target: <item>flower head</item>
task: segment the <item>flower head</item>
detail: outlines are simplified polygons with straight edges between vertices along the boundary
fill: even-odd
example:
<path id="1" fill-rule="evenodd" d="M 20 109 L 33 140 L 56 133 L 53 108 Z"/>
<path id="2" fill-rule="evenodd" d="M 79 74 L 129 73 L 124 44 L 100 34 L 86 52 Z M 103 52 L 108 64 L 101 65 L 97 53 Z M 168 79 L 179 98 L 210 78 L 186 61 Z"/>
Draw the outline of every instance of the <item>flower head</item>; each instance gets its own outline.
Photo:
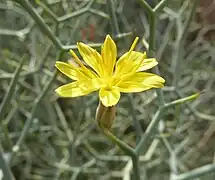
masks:
<path id="1" fill-rule="evenodd" d="M 129 51 L 124 54 L 116 62 L 117 54 L 117 50 L 116 45 L 108 34 L 101 49 L 101 55 L 94 49 L 81 42 L 77 44 L 78 50 L 84 61 L 89 67 L 85 66 L 83 62 L 77 56 L 74 51 L 70 50 L 73 57 L 78 66 L 73 65 L 75 64 L 57 61 L 55 66 L 64 74 L 75 81 L 62 86 L 56 89 L 57 94 L 62 97 L 74 97 L 83 96 L 95 91 L 99 90 L 99 98 L 103 105 L 107 107 L 116 105 L 120 98 L 120 92 L 126 93 L 137 92 L 141 92 L 153 88 L 163 88 L 165 80 L 161 77 L 152 73 L 142 72 L 151 68 L 157 65 L 158 63 L 155 58 L 147 58 L 146 53 L 134 51 L 138 38 L 135 39 Z"/>

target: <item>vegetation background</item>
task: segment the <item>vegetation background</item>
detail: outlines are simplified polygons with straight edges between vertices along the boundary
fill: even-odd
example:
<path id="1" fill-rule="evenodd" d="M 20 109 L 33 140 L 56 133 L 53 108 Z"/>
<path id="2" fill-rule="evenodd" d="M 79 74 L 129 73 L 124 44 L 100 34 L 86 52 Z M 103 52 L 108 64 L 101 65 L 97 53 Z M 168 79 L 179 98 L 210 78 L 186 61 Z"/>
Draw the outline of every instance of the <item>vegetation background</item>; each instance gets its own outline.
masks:
<path id="1" fill-rule="evenodd" d="M 56 73 L 54 66 L 56 60 L 69 61 L 71 57 L 66 51 L 71 48 L 76 50 L 76 41 L 82 41 L 88 43 L 99 50 L 106 34 L 110 34 L 115 40 L 118 46 L 119 55 L 127 51 L 134 38 L 140 36 L 137 51 L 145 51 L 150 34 L 150 19 L 140 1 L 144 0 L 37 0 L 0 0 L 0 180 L 12 180 L 15 176 L 17 180 L 114 180 L 122 179 L 127 180 L 132 179 L 132 165 L 129 157 L 97 130 L 95 119 L 95 111 L 98 104 L 98 96 L 96 92 L 85 97 L 69 99 L 58 98 L 54 91 L 56 87 L 69 81 L 65 76 Z M 192 94 L 197 92 L 204 91 L 197 100 L 169 108 L 164 114 L 151 140 L 147 151 L 140 156 L 141 173 L 142 179 L 157 180 L 173 180 L 186 179 L 211 180 L 215 179 L 215 145 L 214 141 L 215 129 L 215 101 L 214 84 L 215 76 L 214 72 L 215 63 L 214 24 L 215 20 L 213 15 L 215 6 L 211 1 L 199 1 L 198 5 L 195 0 L 166 0 L 163 8 L 156 12 L 157 23 L 156 30 L 156 46 L 155 55 L 159 63 L 160 75 L 166 79 L 166 84 L 163 90 L 165 101 L 169 102 Z M 134 147 L 150 123 L 158 107 L 156 91 L 151 90 L 146 92 L 128 95 L 124 93 L 117 107 L 117 115 L 111 132 L 131 146 Z M 157 0 L 148 1 L 150 7 L 154 7 L 161 1 Z M 183 176 L 175 176 L 179 173 Z"/>

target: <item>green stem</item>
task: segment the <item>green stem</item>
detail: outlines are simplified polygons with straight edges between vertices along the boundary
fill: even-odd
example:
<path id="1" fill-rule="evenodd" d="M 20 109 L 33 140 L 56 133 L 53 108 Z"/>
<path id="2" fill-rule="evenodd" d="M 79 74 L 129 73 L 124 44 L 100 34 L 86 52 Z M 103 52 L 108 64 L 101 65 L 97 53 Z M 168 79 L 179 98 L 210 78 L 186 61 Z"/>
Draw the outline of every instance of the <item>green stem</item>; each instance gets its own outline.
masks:
<path id="1" fill-rule="evenodd" d="M 119 148 L 125 152 L 125 154 L 126 154 L 131 157 L 133 166 L 133 169 L 135 180 L 140 180 L 140 174 L 139 157 L 138 155 L 135 151 L 135 150 L 119 139 L 115 136 L 108 130 L 104 128 L 101 128 L 102 132 L 106 135 L 106 137 L 117 145 L 118 145 Z"/>
<path id="2" fill-rule="evenodd" d="M 1 146 L 0 148 L 0 170 L 2 170 L 3 174 L 3 180 L 15 180 L 14 176 L 7 162 L 5 162 L 5 160 L 3 156 L 3 151 L 1 150 Z"/>
<path id="3" fill-rule="evenodd" d="M 113 142 L 118 146 L 120 146 L 118 147 L 124 151 L 126 155 L 131 156 L 135 156 L 135 152 L 133 148 L 132 148 L 122 141 L 115 136 L 108 130 L 105 128 L 103 128 L 102 131 L 106 136 L 107 138 Z"/>
<path id="4" fill-rule="evenodd" d="M 0 123 L 3 120 L 5 113 L 8 107 L 10 101 L 15 90 L 15 87 L 18 81 L 18 79 L 20 75 L 21 70 L 24 63 L 26 57 L 24 56 L 20 62 L 20 63 L 15 72 L 12 80 L 11 81 L 9 88 L 6 94 L 3 99 L 2 104 L 0 106 Z"/>
<path id="5" fill-rule="evenodd" d="M 143 133 L 143 131 L 139 120 L 137 119 L 135 110 L 135 106 L 133 101 L 133 97 L 131 93 L 129 96 L 128 94 L 129 103 L 130 101 L 129 106 L 130 106 L 129 108 L 131 112 L 133 124 L 134 128 L 135 126 L 136 136 L 136 144 L 138 144 L 141 136 Z"/>
<path id="6" fill-rule="evenodd" d="M 157 96 L 159 105 L 159 109 L 158 110 L 154 116 L 152 120 L 147 128 L 146 132 L 143 134 L 139 143 L 136 148 L 136 152 L 139 154 L 140 152 L 144 152 L 147 150 L 149 139 L 156 129 L 164 110 L 164 104 L 165 104 L 163 92 L 161 89 L 156 89 Z M 156 40 L 155 42 L 156 34 L 156 14 L 153 10 L 144 0 L 140 0 L 141 5 L 144 7 L 147 12 L 148 13 L 150 26 L 149 45 L 147 56 L 152 57 L 156 56 L 155 55 L 155 50 Z M 154 70 L 156 74 L 160 74 L 159 69 L 158 67 L 155 67 Z"/>
<path id="7" fill-rule="evenodd" d="M 115 5 L 113 0 L 110 0 L 111 17 L 113 17 L 110 19 L 113 19 L 112 25 L 113 24 L 115 30 L 114 34 L 118 35 L 119 33 L 120 35 L 120 32 L 117 18 L 116 13 L 116 5 Z"/>
<path id="8" fill-rule="evenodd" d="M 54 34 L 48 26 L 47 26 L 42 18 L 37 12 L 34 8 L 29 2 L 28 0 L 13 0 L 15 1 L 21 5 L 30 15 L 35 21 L 39 26 L 43 32 L 47 35 L 56 47 L 61 50 L 63 49 L 63 46 L 60 41 Z"/>
<path id="9" fill-rule="evenodd" d="M 31 126 L 36 113 L 38 106 L 39 108 L 40 103 L 45 95 L 46 95 L 56 77 L 57 73 L 57 70 L 55 70 L 50 80 L 46 85 L 42 91 L 37 97 L 34 102 L 31 112 L 28 118 L 25 123 L 24 127 L 19 138 L 17 142 L 14 146 L 13 149 L 13 151 L 12 158 L 15 152 L 19 151 L 21 145 L 24 141 L 28 132 L 29 132 L 29 129 Z M 58 55 L 57 60 L 61 59 L 64 53 L 64 51 L 60 51 Z"/>
<path id="10" fill-rule="evenodd" d="M 155 6 L 156 7 L 152 10 L 156 13 L 163 9 L 166 4 L 168 0 L 162 0 Z"/>
<path id="11" fill-rule="evenodd" d="M 136 148 L 135 151 L 138 153 L 136 154 L 140 154 L 140 152 L 144 152 L 146 151 L 148 146 L 149 140 L 153 134 L 156 129 L 159 122 L 163 113 L 165 110 L 164 106 L 165 104 L 163 92 L 161 89 L 156 89 L 157 96 L 158 98 L 159 108 L 146 130 L 146 131 L 142 136 L 139 143 Z M 147 56 L 150 57 L 155 57 L 156 39 L 156 11 L 153 10 L 150 5 L 146 3 L 145 0 L 139 0 L 140 3 L 147 12 L 148 13 L 150 30 L 149 40 L 149 44 Z M 163 3 L 165 3 L 165 1 L 162 1 L 161 3 L 156 6 L 159 10 L 163 7 Z M 160 74 L 159 69 L 157 66 L 154 70 L 156 74 Z"/>
<path id="12" fill-rule="evenodd" d="M 179 104 L 186 103 L 188 101 L 194 100 L 200 96 L 200 93 L 196 93 L 194 94 L 190 96 L 189 96 L 179 99 L 173 101 L 165 104 L 165 108 L 169 108 Z"/>
<path id="13" fill-rule="evenodd" d="M 150 6 L 145 0 L 139 0 L 140 5 L 146 10 L 148 14 L 153 14 L 154 13 L 152 8 Z"/>
<path id="14" fill-rule="evenodd" d="M 156 46 L 155 48 L 156 42 L 155 38 L 156 36 L 156 16 L 154 12 L 153 12 L 149 15 L 150 21 L 150 30 L 149 43 L 148 56 L 151 57 L 155 57 L 155 50 Z M 157 96 L 158 100 L 159 106 L 163 106 L 165 104 L 163 92 L 161 89 L 156 89 Z M 156 66 L 153 70 L 155 73 L 160 75 L 160 72 L 158 66 Z"/>
<path id="15" fill-rule="evenodd" d="M 15 1 L 21 5 L 30 15 L 38 25 L 40 28 L 44 33 L 44 34 L 48 36 L 48 37 L 52 42 L 59 50 L 63 50 L 66 51 L 70 49 L 77 49 L 77 45 L 72 45 L 66 46 L 62 45 L 60 41 L 57 37 L 46 24 L 44 20 L 42 18 L 37 12 L 34 8 L 29 2 L 30 1 L 24 0 L 13 0 Z M 71 14 L 66 15 L 56 19 L 57 22 L 62 22 L 69 19 L 70 18 L 80 15 L 86 12 L 87 12 L 91 5 L 93 1 L 91 1 L 86 8 L 82 8 L 84 9 L 78 11 Z M 88 44 L 89 46 L 94 47 L 100 47 L 101 45 L 101 43 L 94 43 L 92 44 Z"/>
<path id="16" fill-rule="evenodd" d="M 162 116 L 165 109 L 164 107 L 160 107 L 156 113 L 153 117 L 152 121 L 151 121 L 146 130 L 144 134 L 143 134 L 139 143 L 136 147 L 135 151 L 139 154 L 143 152 L 144 154 L 145 152 L 146 151 L 148 146 L 149 140 L 154 133 L 157 128 L 157 126 Z"/>
<path id="17" fill-rule="evenodd" d="M 199 177 L 207 174 L 209 174 L 215 171 L 215 164 L 208 164 L 210 165 L 205 165 L 201 167 L 190 171 L 179 175 L 176 175 L 170 179 L 173 180 L 189 180 L 189 179 L 191 180 L 197 178 L 201 178 Z"/>
<path id="18" fill-rule="evenodd" d="M 156 40 L 155 42 L 156 32 L 156 17 L 154 12 L 153 12 L 149 14 L 149 22 L 150 22 L 149 26 L 150 30 L 149 43 L 149 47 L 148 51 L 147 56 L 152 57 L 155 55 L 155 48 Z"/>
<path id="19" fill-rule="evenodd" d="M 174 56 L 173 63 L 172 65 L 174 74 L 173 75 L 173 86 L 177 87 L 178 84 L 177 84 L 180 79 L 181 74 L 180 69 L 181 71 L 180 65 L 181 67 L 181 62 L 184 57 L 184 45 L 186 37 L 189 27 L 191 21 L 197 7 L 198 1 L 200 0 L 195 0 L 193 4 L 192 3 L 192 8 L 190 12 L 182 30 L 183 31 L 179 31 L 177 41 L 176 43 Z"/>
<path id="20" fill-rule="evenodd" d="M 136 153 L 136 155 L 132 157 L 133 168 L 133 172 L 134 174 L 135 180 L 141 180 L 140 172 L 140 168 L 139 157 Z"/>
<path id="21" fill-rule="evenodd" d="M 156 40 L 156 14 L 153 10 L 144 0 L 140 0 L 141 5 L 145 8 L 148 14 L 149 18 L 150 33 L 149 38 L 149 44 L 147 56 L 150 57 L 155 57 Z M 161 89 L 156 89 L 156 91 L 158 99 L 159 106 L 163 106 L 165 104 L 163 92 Z M 154 68 L 154 72 L 159 75 L 160 74 L 159 69 L 157 66 Z M 159 4 L 156 6 L 157 7 Z"/>
<path id="22" fill-rule="evenodd" d="M 44 3 L 40 0 L 36 0 L 36 3 L 46 11 L 53 19 L 57 24 L 58 22 L 58 17 L 54 14 L 56 13 L 52 12 L 52 10 Z"/>

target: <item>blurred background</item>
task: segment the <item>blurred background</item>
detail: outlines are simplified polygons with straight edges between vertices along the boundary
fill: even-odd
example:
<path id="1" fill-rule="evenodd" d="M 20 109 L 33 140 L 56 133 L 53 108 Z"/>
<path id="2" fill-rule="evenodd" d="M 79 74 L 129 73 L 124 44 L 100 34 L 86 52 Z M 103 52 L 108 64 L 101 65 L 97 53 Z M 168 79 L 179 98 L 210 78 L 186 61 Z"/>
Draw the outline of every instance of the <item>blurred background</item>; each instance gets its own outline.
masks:
<path id="1" fill-rule="evenodd" d="M 60 53 L 57 38 L 66 47 L 76 49 L 76 42 L 81 41 L 90 44 L 100 51 L 100 46 L 107 34 L 111 35 L 117 43 L 119 56 L 128 50 L 135 37 L 139 35 L 140 39 L 136 50 L 145 52 L 145 45 L 150 34 L 149 27 L 150 22 L 146 12 L 138 0 L 31 0 L 18 0 L 10 1 L 0 0 L 0 157 L 0 180 L 9 180 L 13 176 L 18 180 L 128 180 L 130 172 L 132 167 L 128 157 L 123 152 L 104 137 L 98 130 L 94 119 L 96 108 L 98 104 L 98 94 L 94 93 L 84 97 L 62 99 L 55 94 L 54 88 L 71 81 L 61 74 L 54 75 L 54 65 Z M 207 164 L 213 164 L 215 160 L 215 121 L 215 82 L 215 42 L 215 0 L 199 0 L 197 6 L 194 0 L 168 0 L 164 8 L 157 12 L 156 43 L 156 48 L 155 52 L 159 65 L 161 76 L 167 80 L 163 90 L 166 103 L 201 91 L 205 91 L 197 100 L 168 109 L 165 113 L 156 133 L 153 138 L 149 150 L 140 157 L 142 178 L 152 180 L 165 180 L 170 178 L 171 172 L 184 173 Z M 111 131 L 118 137 L 130 145 L 134 147 L 154 115 L 158 107 L 156 100 L 157 96 L 154 90 L 141 93 L 129 94 L 123 94 L 120 102 L 117 106 L 117 115 Z M 34 9 L 29 8 L 38 14 L 54 34 L 52 38 L 44 31 L 44 27 L 36 22 L 21 4 L 26 1 L 30 3 Z M 208 173 L 197 180 L 215 180 L 215 173 Z M 70 54 L 65 52 L 60 60 L 65 61 L 71 60 Z M 153 7 L 161 1 L 158 0 L 148 0 L 149 5 Z M 176 157 L 172 159 L 173 151 Z"/>

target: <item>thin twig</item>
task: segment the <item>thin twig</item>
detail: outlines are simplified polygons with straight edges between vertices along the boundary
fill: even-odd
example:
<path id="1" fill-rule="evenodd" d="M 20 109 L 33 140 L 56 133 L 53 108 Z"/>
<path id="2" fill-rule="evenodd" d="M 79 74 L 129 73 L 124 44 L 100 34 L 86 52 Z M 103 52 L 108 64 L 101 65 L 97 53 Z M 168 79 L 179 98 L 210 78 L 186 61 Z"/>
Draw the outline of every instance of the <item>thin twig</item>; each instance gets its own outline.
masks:
<path id="1" fill-rule="evenodd" d="M 1 150 L 1 146 L 0 148 L 0 170 L 2 170 L 3 175 L 3 179 L 1 180 L 15 180 L 14 176 L 8 164 L 5 160 L 3 156 L 3 151 Z"/>
<path id="2" fill-rule="evenodd" d="M 21 60 L 19 65 L 16 70 L 13 76 L 13 78 L 9 86 L 9 88 L 6 94 L 3 99 L 2 103 L 0 107 L 0 123 L 4 117 L 5 113 L 6 110 L 8 106 L 13 94 L 15 90 L 15 87 L 18 81 L 18 79 L 20 75 L 21 70 L 24 63 L 26 57 L 24 56 Z"/>
<path id="3" fill-rule="evenodd" d="M 140 180 L 140 172 L 139 161 L 139 157 L 137 153 L 136 154 L 135 150 L 119 139 L 115 136 L 108 130 L 104 128 L 102 129 L 101 129 L 108 139 L 109 139 L 117 145 L 129 156 L 131 157 L 133 165 L 133 168 L 135 180 Z"/>

